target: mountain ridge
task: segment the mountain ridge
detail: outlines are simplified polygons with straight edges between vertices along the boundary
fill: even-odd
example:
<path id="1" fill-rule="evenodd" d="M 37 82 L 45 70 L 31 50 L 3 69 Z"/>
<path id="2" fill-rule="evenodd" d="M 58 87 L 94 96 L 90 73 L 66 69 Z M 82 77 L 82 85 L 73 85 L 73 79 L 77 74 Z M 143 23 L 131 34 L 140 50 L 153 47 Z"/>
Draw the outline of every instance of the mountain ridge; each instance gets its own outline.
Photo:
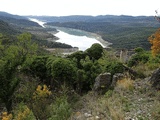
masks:
<path id="1" fill-rule="evenodd" d="M 15 15 L 5 12 L 1 12 L 0 10 L 0 20 L 2 20 L 8 23 L 8 24 L 18 27 L 16 26 L 21 27 L 23 26 L 28 27 L 26 26 L 30 27 L 32 26 L 39 27 L 41 26 L 37 23 L 32 21 L 30 21 L 27 17 L 23 16 Z"/>

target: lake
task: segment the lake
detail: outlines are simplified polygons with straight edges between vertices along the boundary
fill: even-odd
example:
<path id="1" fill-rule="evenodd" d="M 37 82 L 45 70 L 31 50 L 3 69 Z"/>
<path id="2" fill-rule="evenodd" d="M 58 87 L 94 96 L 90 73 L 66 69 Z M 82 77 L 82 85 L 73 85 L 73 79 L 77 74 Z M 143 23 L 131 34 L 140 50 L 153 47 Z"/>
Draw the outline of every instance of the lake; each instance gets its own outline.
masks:
<path id="1" fill-rule="evenodd" d="M 80 30 L 73 29 L 67 28 L 63 28 L 55 27 L 59 32 L 56 34 L 54 35 L 61 39 L 57 40 L 57 42 L 65 43 L 70 45 L 74 47 L 78 47 L 80 51 L 81 50 L 84 51 L 88 48 L 91 47 L 92 44 L 97 43 L 101 44 L 103 47 L 107 47 L 107 41 L 105 44 L 103 40 L 103 43 L 102 43 L 99 41 L 101 38 L 101 42 L 102 41 L 101 37 L 95 34 L 91 34 L 91 33 Z M 98 38 L 99 40 L 97 40 Z"/>
<path id="2" fill-rule="evenodd" d="M 35 22 L 36 22 L 43 27 L 49 27 L 56 28 L 59 32 L 55 34 L 54 32 L 53 34 L 60 39 L 55 42 L 59 42 L 71 45 L 73 47 L 78 47 L 80 51 L 81 50 L 84 51 L 90 47 L 91 47 L 92 44 L 97 43 L 101 44 L 103 47 L 107 47 L 111 44 L 109 43 L 108 42 L 103 40 L 99 35 L 92 33 L 80 30 L 68 28 L 60 27 L 46 26 L 43 24 L 44 22 L 34 19 L 30 19 L 32 18 L 29 19 Z"/>

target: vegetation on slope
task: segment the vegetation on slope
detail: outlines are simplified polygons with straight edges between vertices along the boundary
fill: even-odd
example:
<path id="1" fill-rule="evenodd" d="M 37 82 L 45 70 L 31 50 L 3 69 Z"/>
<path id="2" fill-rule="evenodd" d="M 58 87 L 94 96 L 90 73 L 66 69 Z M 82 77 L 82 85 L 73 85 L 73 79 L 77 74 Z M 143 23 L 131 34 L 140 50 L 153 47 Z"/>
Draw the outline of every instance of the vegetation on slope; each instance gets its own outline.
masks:
<path id="1" fill-rule="evenodd" d="M 99 16 L 95 17 L 89 17 L 91 18 L 83 21 L 76 19 L 75 21 L 69 20 L 71 21 L 55 22 L 56 21 L 49 22 L 46 24 L 50 25 L 62 27 L 66 27 L 71 28 L 83 30 L 91 32 L 96 33 L 102 36 L 103 39 L 114 44 L 111 46 L 114 48 L 118 48 L 123 49 L 121 48 L 133 49 L 137 47 L 142 47 L 148 50 L 150 49 L 150 45 L 148 41 L 147 40 L 150 35 L 155 32 L 159 25 L 154 19 L 154 17 L 147 17 L 141 16 L 137 17 L 127 16 Z"/>
<path id="2" fill-rule="evenodd" d="M 39 27 L 41 26 L 37 23 L 29 20 L 25 17 L 20 16 L 16 15 L 14 15 L 4 12 L 0 12 L 0 20 L 2 20 L 8 23 L 9 24 L 14 26 L 15 28 L 15 26 L 18 27 L 31 27 L 36 26 L 34 27 Z"/>
<path id="3" fill-rule="evenodd" d="M 16 38 L 16 34 L 17 35 L 23 32 L 30 32 L 32 35 L 33 33 L 32 37 L 33 42 L 36 42 L 39 46 L 47 48 L 73 48 L 71 47 L 73 46 L 62 43 L 55 42 L 58 38 L 53 35 L 47 32 L 51 31 L 56 32 L 57 32 L 56 29 L 44 29 L 40 27 L 28 27 L 30 28 L 23 27 L 23 29 L 21 25 L 22 24 L 19 24 L 21 27 L 16 27 L 16 28 L 11 25 L 12 23 L 8 22 L 10 23 L 5 22 L 1 20 L 0 21 L 0 33 L 4 34 L 3 35 L 3 39 L 4 38 L 6 34 L 6 39 L 11 38 L 9 39 L 13 42 Z M 50 38 L 53 41 L 49 41 L 46 39 Z M 8 18 L 11 19 L 12 21 L 12 18 Z"/>
<path id="4" fill-rule="evenodd" d="M 124 70 L 124 66 L 115 55 L 113 51 L 105 51 L 100 44 L 94 44 L 85 51 L 79 51 L 65 57 L 57 56 L 52 53 L 44 53 L 42 54 L 37 51 L 38 45 L 33 42 L 34 37 L 28 33 L 24 33 L 17 36 L 14 40 L 6 35 L 0 34 L 0 106 L 2 110 L 0 108 L 1 118 L 3 120 L 5 119 L 10 120 L 14 119 L 19 120 L 57 120 L 78 119 L 82 120 L 87 119 L 110 119 L 117 120 L 130 119 L 149 120 L 153 119 L 158 120 L 160 116 L 159 102 L 160 96 L 159 91 L 154 88 L 147 79 L 147 77 L 151 76 L 153 70 L 160 67 L 160 60 L 159 51 L 156 50 L 158 44 L 152 44 L 152 51 L 147 51 L 142 48 L 136 48 L 134 54 L 125 65 L 131 67 L 131 69 L 138 72 L 140 76 L 135 76 L 135 81 L 133 78 L 128 72 Z M 98 95 L 94 94 L 92 90 L 95 79 L 100 73 L 104 73 L 109 72 L 113 75 L 117 73 L 123 73 L 127 75 L 124 79 L 118 80 L 115 87 L 109 87 L 107 92 L 103 95 L 102 94 Z M 159 41 L 159 30 L 153 36 L 154 39 L 150 39 L 151 43 L 155 43 Z M 151 53 L 155 53 L 154 57 Z M 146 79 L 140 77 L 146 77 Z"/>
<path id="5" fill-rule="evenodd" d="M 5 34 L 14 35 L 12 34 L 17 34 L 19 32 L 10 26 L 9 25 L 9 24 L 1 20 L 0 21 L 0 33 Z"/>
<path id="6" fill-rule="evenodd" d="M 4 43 L 3 35 L 1 33 L 0 52 L 1 50 L 0 57 L 0 96 L 1 106 L 6 109 L 8 113 L 3 111 L 2 118 L 15 119 L 25 119 L 56 120 L 67 119 L 78 116 L 85 120 L 87 112 L 91 110 L 91 117 L 98 117 L 106 119 L 108 118 L 117 120 L 130 117 L 131 118 L 135 118 L 144 119 L 155 119 L 159 117 L 159 109 L 154 110 L 159 98 L 159 96 L 154 90 L 152 91 L 146 82 L 142 79 L 136 79 L 136 81 L 131 80 L 128 75 L 128 78 L 118 82 L 116 87 L 111 89 L 103 95 L 97 96 L 87 94 L 88 97 L 84 97 L 86 101 L 81 101 L 80 95 L 84 95 L 92 89 L 95 79 L 100 73 L 109 72 L 113 75 L 118 72 L 124 72 L 123 66 L 111 51 L 104 51 L 101 45 L 97 44 L 94 44 L 84 52 L 79 51 L 64 58 L 50 54 L 41 55 L 36 52 L 37 45 L 31 42 L 31 34 L 25 33 L 17 36 L 17 40 L 9 45 Z M 151 52 L 139 48 L 135 50 L 136 54 L 130 59 L 129 64 L 135 70 L 146 77 L 151 76 L 151 71 L 159 66 L 160 58 L 157 56 L 152 58 Z M 144 104 L 140 107 L 146 110 L 138 111 L 142 101 Z M 144 85 L 144 87 L 139 87 L 139 84 Z M 147 97 L 151 95 L 155 95 L 152 97 Z M 145 114 L 147 111 L 148 115 Z"/>

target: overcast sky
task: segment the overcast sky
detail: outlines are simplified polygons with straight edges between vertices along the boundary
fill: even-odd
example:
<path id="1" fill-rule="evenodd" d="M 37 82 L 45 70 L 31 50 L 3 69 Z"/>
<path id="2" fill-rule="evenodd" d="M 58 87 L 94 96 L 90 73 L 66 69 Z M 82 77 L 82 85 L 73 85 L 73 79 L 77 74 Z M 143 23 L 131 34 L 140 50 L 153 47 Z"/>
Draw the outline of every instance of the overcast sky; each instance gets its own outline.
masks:
<path id="1" fill-rule="evenodd" d="M 160 0 L 0 0 L 0 11 L 3 11 L 8 12 L 12 14 L 23 15 L 43 15 L 58 16 L 77 15 L 94 15 L 92 16 L 101 15 L 129 15 L 138 16 L 143 15 L 148 16 L 152 15 L 153 17 L 155 14 L 155 10 L 156 10 L 160 11 Z"/>

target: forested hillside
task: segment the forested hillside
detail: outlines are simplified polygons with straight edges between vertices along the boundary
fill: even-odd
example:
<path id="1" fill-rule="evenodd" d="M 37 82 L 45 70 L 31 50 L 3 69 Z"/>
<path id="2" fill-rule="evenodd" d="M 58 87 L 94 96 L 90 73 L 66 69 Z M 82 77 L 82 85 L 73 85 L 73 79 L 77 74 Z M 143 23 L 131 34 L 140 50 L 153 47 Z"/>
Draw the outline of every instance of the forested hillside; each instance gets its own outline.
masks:
<path id="1" fill-rule="evenodd" d="M 28 20 L 28 18 L 16 15 L 14 15 L 4 12 L 0 12 L 0 20 L 2 20 L 10 24 L 11 25 L 21 27 L 31 27 L 36 26 L 34 27 L 39 27 L 41 26 L 37 24 L 39 23 L 33 22 Z"/>
<path id="2" fill-rule="evenodd" d="M 94 17 L 90 16 L 70 16 L 68 17 L 61 17 L 53 18 L 54 19 L 50 20 L 51 18 L 49 17 L 40 17 L 40 19 L 48 21 L 47 25 L 50 25 L 62 27 L 66 27 L 83 30 L 96 33 L 102 36 L 103 39 L 112 43 L 113 43 L 112 47 L 115 48 L 125 48 L 132 49 L 138 46 L 138 47 L 142 47 L 146 49 L 150 49 L 150 45 L 147 39 L 148 39 L 149 35 L 155 32 L 159 26 L 158 22 L 155 20 L 153 16 L 148 17 L 144 16 L 135 17 L 131 16 L 98 16 Z"/>
<path id="3" fill-rule="evenodd" d="M 17 35 L 24 32 L 28 32 L 32 34 L 32 42 L 34 42 L 38 44 L 38 45 L 42 47 L 42 46 L 48 48 L 72 48 L 72 46 L 63 43 L 53 42 L 58 39 L 58 38 L 53 35 L 47 32 L 52 31 L 58 32 L 54 28 L 50 29 L 49 28 L 43 29 L 38 23 L 28 20 L 28 18 L 22 16 L 14 15 L 4 12 L 0 12 L 0 33 L 8 36 L 15 40 Z M 54 41 L 48 41 L 47 39 L 49 38 L 53 40 Z"/>
<path id="4" fill-rule="evenodd" d="M 65 56 L 58 51 L 54 52 L 46 52 L 47 47 L 53 48 L 60 47 L 71 48 L 71 46 L 60 43 L 48 42 L 46 38 L 55 38 L 54 34 L 50 34 L 58 31 L 51 28 L 48 29 L 40 27 L 19 25 L 15 31 L 12 27 L 12 20 L 9 22 L 0 20 L 0 120 L 133 120 L 159 120 L 160 116 L 160 75 L 160 48 L 160 29 L 154 32 L 157 28 L 157 23 L 152 21 L 152 19 L 144 20 L 135 20 L 139 18 L 130 17 L 120 18 L 124 20 L 115 20 L 111 18 L 112 22 L 107 21 L 106 17 L 100 16 L 100 21 L 93 17 L 96 20 L 85 22 L 81 22 L 49 23 L 49 25 L 53 25 L 74 28 L 93 32 L 102 35 L 103 38 L 112 42 L 115 48 L 128 48 L 126 47 L 135 48 L 132 56 L 127 55 L 129 54 L 117 56 L 114 49 L 104 49 L 100 44 L 95 43 L 89 48 L 84 51 L 78 51 Z M 139 46 L 143 44 L 145 48 L 146 46 L 148 36 L 151 48 L 151 51 L 147 51 Z M 128 52 L 124 50 L 123 52 Z"/>
<path id="5" fill-rule="evenodd" d="M 13 28 L 7 23 L 1 20 L 0 21 L 0 33 L 5 34 L 11 34 L 9 35 L 17 34 L 19 32 Z"/>
<path id="6" fill-rule="evenodd" d="M 11 120 L 13 119 L 18 120 L 28 119 L 29 120 L 72 120 L 76 118 L 79 120 L 85 120 L 91 117 L 91 120 L 100 119 L 104 120 L 109 119 L 121 120 L 133 118 L 138 119 L 138 118 L 152 120 L 157 120 L 160 116 L 160 110 L 158 109 L 160 105 L 159 100 L 159 92 L 156 86 L 160 86 L 159 83 L 154 86 L 154 81 L 150 82 L 148 79 L 152 74 L 153 70 L 159 67 L 160 58 L 159 55 L 159 50 L 156 56 L 152 56 L 151 52 L 140 48 L 135 49 L 135 53 L 125 64 L 121 62 L 118 57 L 116 57 L 113 51 L 106 51 L 100 44 L 96 43 L 83 52 L 84 51 L 79 51 L 65 57 L 51 53 L 46 53 L 42 54 L 38 52 L 38 45 L 32 42 L 31 34 L 27 33 L 18 35 L 16 41 L 12 42 L 9 44 L 4 44 L 4 42 L 8 42 L 4 38 L 2 34 L 0 34 L 0 104 L 0 115 L 2 120 L 6 119 Z M 159 30 L 158 33 L 157 37 L 159 38 Z M 100 82 L 97 85 L 96 82 Z"/>

